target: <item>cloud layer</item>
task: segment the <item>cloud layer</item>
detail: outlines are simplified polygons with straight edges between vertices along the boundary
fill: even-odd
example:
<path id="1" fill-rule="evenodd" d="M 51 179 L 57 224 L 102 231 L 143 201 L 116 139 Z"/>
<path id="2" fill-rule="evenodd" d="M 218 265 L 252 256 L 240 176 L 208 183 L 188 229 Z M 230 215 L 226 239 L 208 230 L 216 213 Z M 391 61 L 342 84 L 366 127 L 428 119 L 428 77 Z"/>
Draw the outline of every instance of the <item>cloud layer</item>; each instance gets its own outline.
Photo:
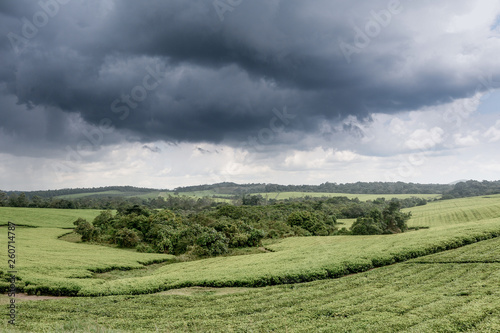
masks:
<path id="1" fill-rule="evenodd" d="M 479 143 L 477 128 L 458 131 L 458 120 L 465 119 L 479 107 L 479 97 L 500 87 L 500 65 L 496 59 L 500 51 L 500 6 L 497 1 L 402 1 L 263 0 L 219 1 L 195 0 L 148 1 L 46 0 L 39 1 L 10 0 L 0 3 L 0 55 L 3 64 L 0 70 L 0 152 L 14 156 L 60 158 L 73 162 L 97 160 L 100 155 L 94 151 L 122 144 L 136 144 L 152 153 L 162 153 L 149 144 L 156 141 L 171 144 L 212 144 L 249 153 L 256 158 L 283 157 L 283 166 L 324 165 L 334 161 L 353 162 L 361 156 L 378 157 L 411 152 L 420 149 L 449 150 L 452 146 L 468 147 Z M 412 123 L 393 116 L 423 111 L 428 117 L 424 124 Z M 497 126 L 486 129 L 484 140 L 497 141 L 499 131 Z M 388 126 L 382 130 L 374 119 L 387 116 Z M 388 147 L 387 141 L 399 137 L 397 143 Z M 283 156 L 292 151 L 300 152 L 293 156 Z"/>

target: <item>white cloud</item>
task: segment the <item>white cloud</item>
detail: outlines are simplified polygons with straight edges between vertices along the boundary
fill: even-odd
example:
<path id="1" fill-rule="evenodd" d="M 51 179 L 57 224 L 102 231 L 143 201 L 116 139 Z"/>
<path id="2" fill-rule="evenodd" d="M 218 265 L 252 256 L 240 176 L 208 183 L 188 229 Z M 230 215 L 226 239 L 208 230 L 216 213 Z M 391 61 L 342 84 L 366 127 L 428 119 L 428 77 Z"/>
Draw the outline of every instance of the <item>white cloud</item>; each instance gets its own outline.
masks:
<path id="1" fill-rule="evenodd" d="M 413 132 L 409 137 L 409 138 L 405 143 L 408 148 L 413 149 L 426 150 L 432 148 L 441 143 L 442 143 L 444 131 L 439 127 L 435 127 L 429 130 L 423 129 L 418 129 Z"/>
<path id="2" fill-rule="evenodd" d="M 456 145 L 460 147 L 471 146 L 473 146 L 479 143 L 479 139 L 478 138 L 479 134 L 478 130 L 473 132 L 465 135 L 457 134 L 454 135 L 454 140 Z"/>
<path id="3" fill-rule="evenodd" d="M 496 142 L 500 140 L 500 120 L 498 120 L 495 125 L 490 127 L 484 134 L 484 137 L 488 139 L 490 143 L 491 142 Z"/>

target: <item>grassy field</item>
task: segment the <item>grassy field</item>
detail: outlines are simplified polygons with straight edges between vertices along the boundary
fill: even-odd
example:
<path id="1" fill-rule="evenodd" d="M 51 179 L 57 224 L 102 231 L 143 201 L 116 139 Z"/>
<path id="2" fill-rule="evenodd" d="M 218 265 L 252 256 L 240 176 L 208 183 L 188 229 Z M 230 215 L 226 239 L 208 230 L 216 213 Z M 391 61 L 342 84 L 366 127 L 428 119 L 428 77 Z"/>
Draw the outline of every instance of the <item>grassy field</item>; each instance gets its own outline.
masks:
<path id="1" fill-rule="evenodd" d="M 90 221 L 94 219 L 99 214 L 100 210 L 78 209 L 54 209 L 46 208 L 42 209 L 38 208 L 27 208 L 5 207 L 0 207 L 0 225 L 6 225 L 9 221 L 21 225 L 26 225 L 38 227 L 55 228 L 74 228 L 73 222 L 79 217 L 84 218 Z"/>
<path id="2" fill-rule="evenodd" d="M 124 197 L 128 198 L 132 197 L 136 197 L 144 199 L 153 199 L 159 197 L 167 197 L 170 195 L 174 196 L 176 192 L 172 191 L 155 191 L 140 193 L 142 192 L 126 192 L 115 190 L 106 191 L 87 193 L 81 193 L 65 195 L 58 196 L 55 198 L 68 199 L 74 199 L 86 197 L 100 197 L 105 196 L 120 197 Z M 215 195 L 221 197 L 232 197 L 228 194 L 220 194 L 213 190 L 206 190 L 204 191 L 180 192 L 176 195 L 197 198 L 210 197 Z M 216 200 L 223 201 L 227 201 L 223 198 L 216 198 Z"/>
<path id="3" fill-rule="evenodd" d="M 407 198 L 414 197 L 429 199 L 439 198 L 442 195 L 438 194 L 357 194 L 339 193 L 305 192 L 270 192 L 266 193 L 253 193 L 253 195 L 262 195 L 264 198 L 280 200 L 294 198 L 303 198 L 307 196 L 312 197 L 335 197 L 339 196 L 346 197 L 351 198 L 349 199 L 357 198 L 362 201 L 373 200 L 380 198 L 384 198 L 388 199 L 395 198 L 403 199 Z"/>
<path id="4" fill-rule="evenodd" d="M 20 257 L 18 269 L 28 292 L 35 293 L 65 294 L 87 296 L 133 294 L 142 294 L 190 286 L 231 287 L 250 287 L 301 282 L 337 277 L 457 247 L 470 243 L 500 235 L 500 196 L 485 198 L 471 198 L 434 202 L 427 205 L 411 208 L 414 215 L 411 226 L 426 226 L 431 228 L 394 235 L 366 236 L 305 237 L 287 238 L 267 247 L 271 252 L 229 257 L 219 257 L 165 265 L 149 270 L 147 275 L 124 271 L 112 280 L 93 275 L 90 271 L 103 271 L 113 269 L 128 270 L 142 267 L 141 263 L 159 260 L 169 260 L 169 256 L 157 254 L 146 254 L 95 245 L 67 242 L 57 238 L 68 231 L 59 228 L 72 227 L 72 222 L 80 212 L 94 216 L 98 211 L 53 210 L 54 218 L 37 215 L 48 210 L 15 208 L 5 209 L 16 223 L 35 225 L 40 228 L 19 228 L 17 238 L 18 253 Z M 0 237 L 6 238 L 6 228 L 0 228 Z M 0 252 L 0 260 L 6 262 L 5 254 Z"/>
<path id="5" fill-rule="evenodd" d="M 413 215 L 408 224 L 410 226 L 426 226 L 430 227 L 447 226 L 455 224 L 461 224 L 500 217 L 500 195 L 490 195 L 492 196 L 477 197 L 438 201 L 422 206 L 415 207 L 402 210 L 407 212 L 411 211 Z"/>
<path id="6" fill-rule="evenodd" d="M 43 301 L 24 301 L 18 307 L 20 319 L 17 326 L 19 331 L 42 332 L 269 332 L 476 332 L 500 332 L 500 263 L 491 261 L 500 256 L 500 239 L 496 238 L 437 254 L 336 279 L 250 289 L 244 288 L 222 288 L 218 292 L 210 288 L 189 288 L 149 295 L 100 297 L 96 298 L 77 298 Z M 6 328 L 5 320 L 0 327 Z"/>
<path id="7" fill-rule="evenodd" d="M 213 190 L 205 190 L 203 191 L 180 192 L 179 191 L 177 195 L 175 192 L 162 192 L 161 191 L 160 196 L 167 197 L 170 195 L 175 196 L 179 196 L 195 198 L 195 199 L 207 197 L 212 198 L 214 201 L 219 202 L 231 203 L 233 201 L 232 200 L 228 198 L 232 197 L 232 196 L 228 194 L 220 194 Z M 217 196 L 217 198 L 213 198 L 213 196 Z M 220 198 L 223 197 L 227 197 L 227 199 L 225 198 Z"/>
<path id="8" fill-rule="evenodd" d="M 111 191 L 106 191 L 90 193 L 82 193 L 58 196 L 57 198 L 72 199 L 87 197 L 111 196 L 130 197 L 138 197 L 144 199 L 151 199 L 159 197 L 168 197 L 169 195 L 176 196 L 182 196 L 196 198 L 210 197 L 211 198 L 218 202 L 225 202 L 230 203 L 232 195 L 228 194 L 221 194 L 214 190 L 210 190 L 183 192 L 178 192 L 178 195 L 173 191 L 154 191 L 145 193 L 129 192 L 110 190 Z M 292 198 L 317 197 L 329 197 L 344 196 L 350 198 L 357 198 L 362 201 L 373 200 L 384 197 L 387 199 L 396 198 L 403 199 L 413 197 L 418 197 L 428 199 L 433 199 L 438 198 L 442 195 L 436 194 L 359 194 L 337 193 L 305 192 L 271 192 L 267 193 L 253 193 L 253 195 L 261 195 L 265 198 L 282 200 Z M 213 196 L 217 196 L 217 198 L 213 198 Z"/>

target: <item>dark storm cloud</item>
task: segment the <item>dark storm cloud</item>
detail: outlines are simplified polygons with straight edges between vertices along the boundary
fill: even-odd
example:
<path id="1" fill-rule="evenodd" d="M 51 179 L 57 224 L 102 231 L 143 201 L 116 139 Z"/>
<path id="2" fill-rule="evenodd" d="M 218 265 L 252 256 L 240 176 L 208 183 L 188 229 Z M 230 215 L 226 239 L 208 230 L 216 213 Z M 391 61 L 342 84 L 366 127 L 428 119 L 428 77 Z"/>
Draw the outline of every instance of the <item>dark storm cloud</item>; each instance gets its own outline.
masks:
<path id="1" fill-rule="evenodd" d="M 2 1 L 0 6 L 2 39 L 0 49 L 3 65 L 0 71 L 0 79 L 6 88 L 4 93 L 15 96 L 20 104 L 39 110 L 80 114 L 82 119 L 97 127 L 104 121 L 134 140 L 144 141 L 163 140 L 172 142 L 201 141 L 240 143 L 267 126 L 275 115 L 272 109 L 287 106 L 289 113 L 298 116 L 293 122 L 276 124 L 281 128 L 307 133 L 316 131 L 323 120 L 340 120 L 351 114 L 365 119 L 371 112 L 394 112 L 447 102 L 454 98 L 470 96 L 476 89 L 475 71 L 465 72 L 456 80 L 455 68 L 447 68 L 430 61 L 421 67 L 414 67 L 406 61 L 413 56 L 412 39 L 397 16 L 409 3 L 391 1 L 358 1 L 245 0 L 224 13 L 222 21 L 211 0 L 131 1 L 114 1 L 44 0 L 40 1 Z M 371 39 L 366 47 L 351 49 L 356 41 L 357 27 L 363 27 L 368 20 L 374 20 L 371 11 L 388 11 L 391 6 L 398 9 L 391 16 L 389 26 L 379 25 L 382 31 Z"/>

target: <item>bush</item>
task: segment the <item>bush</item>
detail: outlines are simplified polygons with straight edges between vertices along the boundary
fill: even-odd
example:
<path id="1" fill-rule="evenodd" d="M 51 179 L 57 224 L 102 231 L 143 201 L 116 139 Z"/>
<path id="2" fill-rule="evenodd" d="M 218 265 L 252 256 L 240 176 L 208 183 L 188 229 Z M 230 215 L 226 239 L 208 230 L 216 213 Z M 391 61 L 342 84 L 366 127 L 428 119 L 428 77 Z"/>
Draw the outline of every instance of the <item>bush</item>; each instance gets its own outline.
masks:
<path id="1" fill-rule="evenodd" d="M 380 223 L 373 220 L 375 219 L 372 218 L 358 218 L 353 224 L 350 229 L 353 235 L 371 235 L 382 234 L 384 230 L 383 229 Z"/>
<path id="2" fill-rule="evenodd" d="M 228 240 L 223 233 L 215 231 L 214 229 L 208 229 L 199 236 L 196 241 L 197 248 L 195 254 L 207 256 L 212 256 L 224 254 L 228 253 Z"/>
<path id="3" fill-rule="evenodd" d="M 85 242 L 98 239 L 99 233 L 97 229 L 95 229 L 93 225 L 84 219 L 80 218 L 75 221 L 72 223 L 76 226 L 75 231 L 75 232 L 81 235 L 83 243 L 84 242 Z"/>
<path id="4" fill-rule="evenodd" d="M 130 248 L 136 247 L 140 240 L 140 239 L 137 233 L 133 230 L 127 228 L 123 228 L 116 233 L 115 240 L 117 244 L 121 247 Z"/>
<path id="5" fill-rule="evenodd" d="M 356 220 L 351 227 L 352 234 L 359 235 L 367 235 L 382 234 L 399 233 L 408 230 L 407 223 L 411 216 L 411 213 L 404 213 L 400 212 L 400 205 L 399 201 L 392 201 L 384 210 L 374 209 L 369 213 L 367 217 L 361 217 Z"/>
<path id="6" fill-rule="evenodd" d="M 144 253 L 155 253 L 155 251 L 153 247 L 149 244 L 145 243 L 140 243 L 136 246 L 136 250 L 139 252 Z"/>

